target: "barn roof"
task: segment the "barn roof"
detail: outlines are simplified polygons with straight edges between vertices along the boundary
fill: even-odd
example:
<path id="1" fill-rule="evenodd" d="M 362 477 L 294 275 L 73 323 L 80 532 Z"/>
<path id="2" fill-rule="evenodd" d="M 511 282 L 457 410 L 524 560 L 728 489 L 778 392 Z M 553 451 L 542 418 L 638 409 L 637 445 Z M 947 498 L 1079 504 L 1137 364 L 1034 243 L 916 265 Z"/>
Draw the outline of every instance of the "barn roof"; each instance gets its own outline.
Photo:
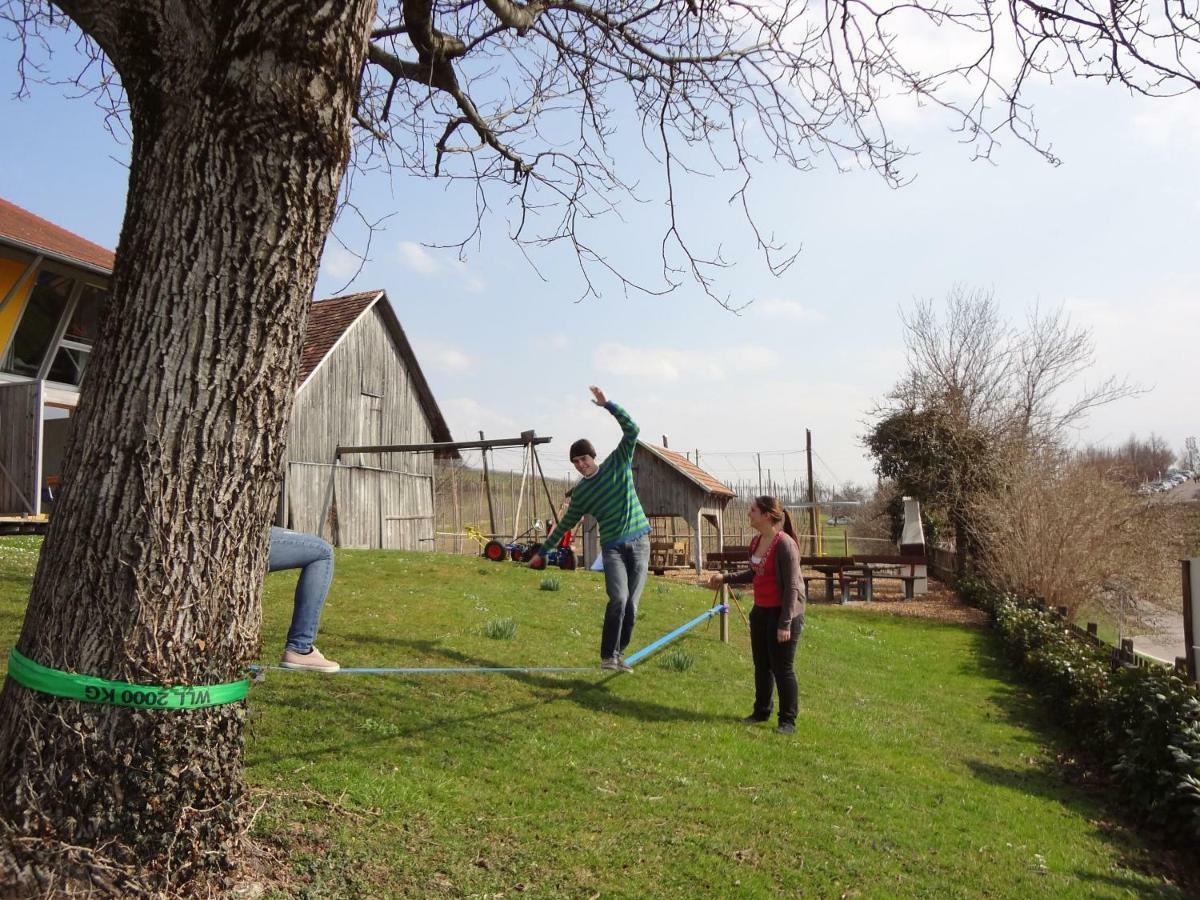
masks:
<path id="1" fill-rule="evenodd" d="M 362 313 L 376 302 L 383 293 L 379 290 L 330 298 L 313 302 L 310 308 L 305 341 L 301 357 L 298 384 L 302 386 Z"/>
<path id="2" fill-rule="evenodd" d="M 414 388 L 429 421 L 434 442 L 449 442 L 453 440 L 448 427 L 403 329 L 389 302 L 378 302 L 387 296 L 382 289 L 314 301 L 311 307 L 305 343 L 303 350 L 297 390 L 300 391 L 353 325 L 369 310 L 377 306 L 385 325 L 408 371 Z"/>
<path id="3" fill-rule="evenodd" d="M 708 493 L 733 498 L 736 492 L 723 484 L 710 474 L 691 462 L 687 457 L 663 447 L 639 440 L 638 444 L 676 470 L 683 476 Z"/>
<path id="4" fill-rule="evenodd" d="M 0 197 L 0 243 L 31 253 L 44 255 L 54 260 L 80 266 L 106 275 L 111 274 L 115 256 L 113 252 L 52 223 Z"/>

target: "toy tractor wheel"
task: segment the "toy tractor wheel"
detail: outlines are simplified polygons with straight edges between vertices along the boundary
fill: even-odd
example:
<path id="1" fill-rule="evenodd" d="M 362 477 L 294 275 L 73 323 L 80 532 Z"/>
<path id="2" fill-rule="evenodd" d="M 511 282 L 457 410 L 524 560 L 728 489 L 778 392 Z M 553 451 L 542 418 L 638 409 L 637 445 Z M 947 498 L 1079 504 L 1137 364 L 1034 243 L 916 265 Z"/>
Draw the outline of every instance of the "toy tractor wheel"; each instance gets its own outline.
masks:
<path id="1" fill-rule="evenodd" d="M 564 548 L 559 551 L 558 566 L 564 570 L 575 570 L 577 567 L 577 560 L 573 551 L 568 548 Z"/>
<path id="2" fill-rule="evenodd" d="M 505 547 L 499 542 L 495 540 L 490 540 L 485 545 L 483 549 L 483 556 L 494 562 L 500 562 L 504 561 L 507 555 Z"/>
<path id="3" fill-rule="evenodd" d="M 513 545 L 510 551 L 510 557 L 513 562 L 523 562 L 526 558 L 527 549 L 521 545 Z"/>

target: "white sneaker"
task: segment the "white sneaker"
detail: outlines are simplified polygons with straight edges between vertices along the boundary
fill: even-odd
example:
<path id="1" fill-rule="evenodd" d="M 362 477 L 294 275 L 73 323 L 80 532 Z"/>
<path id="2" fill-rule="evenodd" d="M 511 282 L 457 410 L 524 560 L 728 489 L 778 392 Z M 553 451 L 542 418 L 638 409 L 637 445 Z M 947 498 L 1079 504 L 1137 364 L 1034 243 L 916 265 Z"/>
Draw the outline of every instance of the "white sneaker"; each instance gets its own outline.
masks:
<path id="1" fill-rule="evenodd" d="M 340 670 L 340 665 L 336 662 L 325 658 L 314 645 L 307 654 L 285 648 L 280 664 L 282 668 L 327 673 L 334 673 Z"/>

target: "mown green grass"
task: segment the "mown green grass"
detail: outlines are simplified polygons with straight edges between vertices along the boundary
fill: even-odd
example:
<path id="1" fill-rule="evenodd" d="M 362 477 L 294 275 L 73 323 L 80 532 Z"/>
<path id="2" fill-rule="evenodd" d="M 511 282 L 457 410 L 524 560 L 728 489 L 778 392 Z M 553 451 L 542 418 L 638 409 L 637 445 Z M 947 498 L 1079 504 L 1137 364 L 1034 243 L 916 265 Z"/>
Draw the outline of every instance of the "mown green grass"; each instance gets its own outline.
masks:
<path id="1" fill-rule="evenodd" d="M 651 655 L 633 674 L 413 676 L 325 676 L 271 671 L 251 692 L 246 759 L 258 811 L 252 832 L 283 854 L 279 893 L 316 897 L 691 897 L 856 896 L 1071 897 L 1184 896 L 1151 875 L 1152 856 L 1134 835 L 1105 823 L 1111 818 L 1094 797 L 1062 782 L 1053 770 L 1054 736 L 1028 696 L 1008 682 L 996 646 L 985 632 L 849 609 L 813 605 L 798 657 L 802 707 L 796 734 L 789 738 L 735 721 L 750 710 L 752 692 L 748 642 L 735 612 L 730 645 L 719 643 L 717 623 L 695 629 L 677 644 L 694 662 L 682 672 Z M 602 577 L 585 571 L 563 573 L 560 592 L 539 591 L 540 572 L 470 558 L 342 551 L 318 643 L 324 653 L 348 666 L 594 665 L 604 602 Z M 712 594 L 680 583 L 647 589 L 632 651 L 708 608 Z M 7 646 L 16 638 L 37 544 L 20 538 L 0 540 L 0 640 Z M 270 575 L 264 594 L 264 662 L 275 663 L 287 629 L 294 575 Z M 485 626 L 500 617 L 518 623 L 513 640 L 490 640 Z"/>

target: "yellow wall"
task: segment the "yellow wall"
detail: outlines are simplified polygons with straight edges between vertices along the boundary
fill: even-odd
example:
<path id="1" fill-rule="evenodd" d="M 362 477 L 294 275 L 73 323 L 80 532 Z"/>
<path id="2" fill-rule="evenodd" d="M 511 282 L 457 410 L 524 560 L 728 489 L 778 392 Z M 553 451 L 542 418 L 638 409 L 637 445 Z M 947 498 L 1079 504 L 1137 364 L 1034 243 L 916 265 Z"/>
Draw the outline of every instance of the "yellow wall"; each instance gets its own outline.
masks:
<path id="1" fill-rule="evenodd" d="M 0 309 L 0 353 L 7 346 L 25 305 L 34 279 L 30 278 L 26 283 L 25 287 L 15 295 Z M 28 264 L 8 259 L 0 258 L 0 303 L 4 300 L 12 286 L 25 270 Z"/>

